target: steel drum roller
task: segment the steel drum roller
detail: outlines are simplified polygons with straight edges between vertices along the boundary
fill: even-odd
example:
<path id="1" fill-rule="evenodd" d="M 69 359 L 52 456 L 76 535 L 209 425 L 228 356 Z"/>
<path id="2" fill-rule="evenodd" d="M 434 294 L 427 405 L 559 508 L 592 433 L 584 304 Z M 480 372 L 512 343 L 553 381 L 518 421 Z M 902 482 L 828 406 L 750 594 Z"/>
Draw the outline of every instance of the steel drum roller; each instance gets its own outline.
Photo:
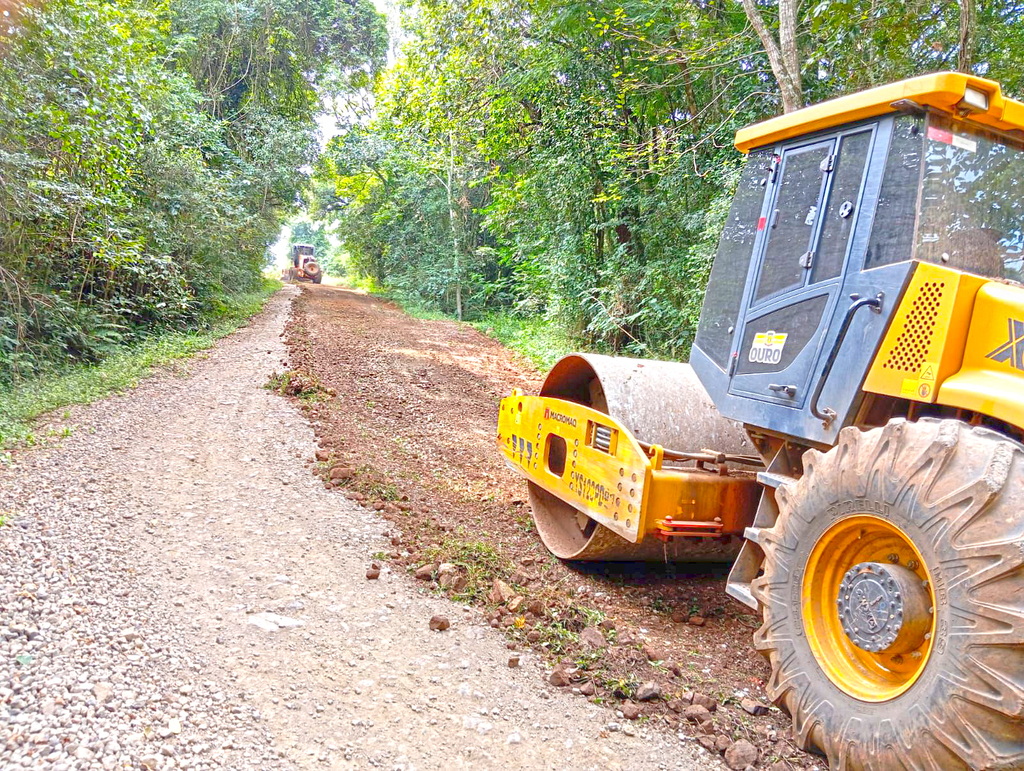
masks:
<path id="1" fill-rule="evenodd" d="M 581 403 L 614 417 L 640 441 L 676 450 L 695 451 L 706 448 L 732 454 L 756 454 L 742 427 L 720 416 L 689 364 L 588 354 L 571 354 L 558 361 L 549 373 L 539 395 Z M 538 532 L 547 548 L 560 559 L 596 561 L 636 561 L 723 562 L 733 560 L 741 544 L 741 538 L 678 538 L 666 543 L 649 534 L 640 544 L 632 544 L 534 483 L 529 482 L 529 498 Z"/>

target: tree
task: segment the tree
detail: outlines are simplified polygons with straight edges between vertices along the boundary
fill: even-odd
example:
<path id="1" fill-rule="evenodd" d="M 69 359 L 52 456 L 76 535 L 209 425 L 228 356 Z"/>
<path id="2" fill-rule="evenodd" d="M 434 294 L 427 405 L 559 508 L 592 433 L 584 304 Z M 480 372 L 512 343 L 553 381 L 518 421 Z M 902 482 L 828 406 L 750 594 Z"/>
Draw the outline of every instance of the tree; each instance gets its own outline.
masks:
<path id="1" fill-rule="evenodd" d="M 160 328 L 200 326 L 220 309 L 225 294 L 253 289 L 261 279 L 264 252 L 296 205 L 317 151 L 314 115 L 323 96 L 365 86 L 383 64 L 387 44 L 384 22 L 368 0 L 264 0 L 254 7 L 221 0 L 188 0 L 168 6 L 139 0 L 50 0 L 41 4 L 22 4 L 6 21 L 0 41 L 0 305 L 0 384 L 53 369 L 71 361 L 93 361 Z"/>
<path id="2" fill-rule="evenodd" d="M 797 30 L 797 18 L 799 7 L 799 0 L 778 0 L 778 37 L 770 31 L 754 0 L 741 0 L 744 10 L 764 49 L 779 87 L 785 113 L 791 112 L 804 107 L 801 72 L 801 57 L 798 49 Z"/>

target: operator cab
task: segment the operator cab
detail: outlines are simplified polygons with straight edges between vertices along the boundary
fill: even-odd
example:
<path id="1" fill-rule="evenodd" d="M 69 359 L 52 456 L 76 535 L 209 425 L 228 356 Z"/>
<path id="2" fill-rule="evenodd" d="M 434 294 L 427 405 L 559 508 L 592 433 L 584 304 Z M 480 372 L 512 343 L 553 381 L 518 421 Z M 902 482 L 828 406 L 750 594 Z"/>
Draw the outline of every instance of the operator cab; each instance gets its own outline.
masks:
<path id="1" fill-rule="evenodd" d="M 863 398 L 862 384 L 917 263 L 930 263 L 1012 283 L 1024 280 L 1024 169 L 1024 105 L 1003 97 L 997 83 L 961 74 L 946 73 L 920 77 L 827 102 L 747 128 L 737 134 L 736 146 L 748 155 L 718 248 L 690 361 L 723 416 L 813 443 L 832 444 L 839 430 L 853 421 Z"/>
<path id="2" fill-rule="evenodd" d="M 293 246 L 293 266 L 296 268 L 302 268 L 304 263 L 308 260 L 314 259 L 315 247 L 310 244 L 299 243 Z"/>

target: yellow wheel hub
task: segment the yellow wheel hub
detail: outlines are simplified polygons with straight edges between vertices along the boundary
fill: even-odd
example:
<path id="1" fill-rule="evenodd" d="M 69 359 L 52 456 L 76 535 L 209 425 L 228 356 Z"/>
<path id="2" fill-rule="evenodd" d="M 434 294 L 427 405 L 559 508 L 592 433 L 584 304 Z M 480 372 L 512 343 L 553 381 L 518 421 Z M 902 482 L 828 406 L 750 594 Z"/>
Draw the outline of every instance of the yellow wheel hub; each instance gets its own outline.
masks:
<path id="1" fill-rule="evenodd" d="M 870 702 L 888 701 L 906 691 L 923 672 L 930 654 L 935 622 L 931 578 L 919 553 L 903 530 L 874 515 L 857 515 L 835 522 L 816 542 L 808 560 L 802 587 L 802 613 L 806 636 L 819 665 L 832 682 L 851 697 Z"/>

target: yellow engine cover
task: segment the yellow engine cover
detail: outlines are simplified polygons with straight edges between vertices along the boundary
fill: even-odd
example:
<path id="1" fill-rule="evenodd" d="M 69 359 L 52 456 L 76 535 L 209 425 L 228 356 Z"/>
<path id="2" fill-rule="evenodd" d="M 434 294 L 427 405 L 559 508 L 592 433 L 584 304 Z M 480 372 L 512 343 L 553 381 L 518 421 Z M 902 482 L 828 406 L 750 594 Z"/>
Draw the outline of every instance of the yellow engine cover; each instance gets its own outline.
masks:
<path id="1" fill-rule="evenodd" d="M 1024 425 L 1024 288 L 929 264 L 918 264 L 864 383 L 865 391 L 921 402 L 962 408 L 1001 419 L 1020 428 Z"/>
<path id="2" fill-rule="evenodd" d="M 940 384 L 938 396 L 939 403 L 971 410 L 998 418 L 1018 427 L 1024 427 L 1024 288 L 989 281 L 977 291 L 962 363 L 959 370 Z"/>
<path id="3" fill-rule="evenodd" d="M 864 390 L 929 403 L 936 402 L 939 383 L 960 368 L 975 295 L 985 279 L 933 264 L 918 264 L 866 379 Z"/>

